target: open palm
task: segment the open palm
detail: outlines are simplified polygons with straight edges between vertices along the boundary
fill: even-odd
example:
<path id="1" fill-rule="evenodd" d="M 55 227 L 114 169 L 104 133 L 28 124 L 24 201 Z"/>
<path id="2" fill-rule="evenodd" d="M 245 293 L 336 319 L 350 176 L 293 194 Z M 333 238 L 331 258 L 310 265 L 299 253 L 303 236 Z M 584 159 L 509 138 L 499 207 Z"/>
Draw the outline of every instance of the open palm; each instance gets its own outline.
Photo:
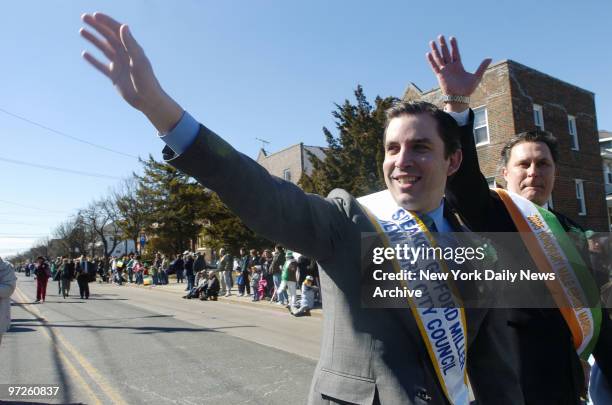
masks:
<path id="1" fill-rule="evenodd" d="M 490 58 L 484 59 L 478 68 L 473 74 L 466 71 L 462 63 L 457 41 L 454 37 L 450 38 L 451 49 L 449 50 L 444 36 L 440 35 L 438 39 L 440 43 L 440 51 L 435 41 L 430 42 L 431 51 L 427 53 L 427 58 L 433 71 L 436 75 L 441 89 L 444 94 L 449 95 L 470 96 L 478 86 L 486 69 L 491 62 Z"/>
<path id="2" fill-rule="evenodd" d="M 133 37 L 127 25 L 119 23 L 112 18 L 102 13 L 94 13 L 93 15 L 85 13 L 82 17 L 83 21 L 93 28 L 101 37 L 101 38 L 84 28 L 80 29 L 80 34 L 104 54 L 110 60 L 108 64 L 103 63 L 87 52 L 83 52 L 83 57 L 98 70 L 110 79 L 117 90 L 126 101 L 135 108 L 143 111 L 153 105 L 164 93 L 155 76 L 151 65 L 143 50 Z"/>

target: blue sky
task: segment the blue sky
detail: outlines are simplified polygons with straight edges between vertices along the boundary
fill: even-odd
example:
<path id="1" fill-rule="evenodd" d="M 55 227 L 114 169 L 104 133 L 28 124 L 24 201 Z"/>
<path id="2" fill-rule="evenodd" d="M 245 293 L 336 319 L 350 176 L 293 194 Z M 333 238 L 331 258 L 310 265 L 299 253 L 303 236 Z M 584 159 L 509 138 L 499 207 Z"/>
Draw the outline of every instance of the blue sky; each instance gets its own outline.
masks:
<path id="1" fill-rule="evenodd" d="M 612 16 L 610 1 L 571 2 L 567 1 L 473 1 L 465 2 L 367 1 L 160 1 L 23 1 L 2 3 L 0 15 L 0 47 L 3 59 L 0 64 L 0 109 L 61 132 L 132 155 L 146 156 L 150 153 L 159 158 L 162 145 L 145 118 L 122 101 L 107 80 L 79 57 L 82 49 L 92 49 L 78 34 L 82 12 L 103 11 L 126 23 L 144 47 L 164 88 L 198 119 L 230 141 L 238 149 L 255 158 L 260 144 L 255 137 L 269 140 L 271 152 L 299 142 L 323 145 L 322 126 L 334 128 L 331 113 L 335 105 L 350 97 L 357 84 L 363 85 L 368 96 L 400 96 L 410 81 L 425 90 L 435 86 L 435 80 L 424 58 L 428 41 L 440 33 L 458 36 L 465 66 L 473 71 L 484 56 L 494 60 L 512 59 L 595 93 L 599 129 L 612 129 L 612 81 L 609 76 L 612 57 L 608 47 L 607 28 Z M 81 207 L 104 194 L 139 167 L 138 160 L 79 143 L 0 112 L 0 257 L 25 249 Z M 16 164 L 1 159 L 10 159 L 104 175 L 112 178 L 89 177 Z"/>

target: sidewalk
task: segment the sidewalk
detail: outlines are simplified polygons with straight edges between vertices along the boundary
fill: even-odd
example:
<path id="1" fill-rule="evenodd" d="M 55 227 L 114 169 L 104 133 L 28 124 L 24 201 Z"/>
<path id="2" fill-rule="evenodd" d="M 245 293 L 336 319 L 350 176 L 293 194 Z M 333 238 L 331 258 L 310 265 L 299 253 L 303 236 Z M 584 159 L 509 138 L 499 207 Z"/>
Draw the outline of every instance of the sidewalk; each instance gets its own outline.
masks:
<path id="1" fill-rule="evenodd" d="M 232 295 L 228 297 L 220 296 L 218 298 L 218 302 L 247 306 L 259 306 L 260 309 L 267 309 L 287 313 L 288 311 L 286 307 L 264 300 L 253 302 L 252 300 L 252 296 L 245 296 L 241 297 L 237 295 L 237 289 L 235 288 L 231 290 Z M 127 282 L 122 285 L 134 288 L 140 288 L 159 291 L 174 294 L 179 298 L 187 294 L 186 287 L 186 283 L 176 283 L 176 281 L 171 279 L 169 284 L 165 285 L 153 285 L 145 286 Z M 311 310 L 311 316 L 322 318 L 322 307 L 317 307 Z M 298 297 L 300 296 L 300 292 L 298 289 Z"/>

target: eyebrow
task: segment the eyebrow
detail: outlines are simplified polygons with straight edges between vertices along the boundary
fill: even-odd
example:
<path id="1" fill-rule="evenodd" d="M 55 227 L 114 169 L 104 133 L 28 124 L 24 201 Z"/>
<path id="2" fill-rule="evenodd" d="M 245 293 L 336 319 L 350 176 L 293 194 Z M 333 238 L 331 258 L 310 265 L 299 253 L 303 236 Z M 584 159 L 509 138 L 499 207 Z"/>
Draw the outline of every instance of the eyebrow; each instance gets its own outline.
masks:
<path id="1" fill-rule="evenodd" d="M 416 144 L 428 144 L 428 145 L 433 143 L 431 139 L 427 138 L 417 138 L 408 142 L 408 143 L 413 145 Z M 385 146 L 394 144 L 398 144 L 401 142 L 395 141 L 391 141 L 387 140 L 387 143 L 386 141 Z"/>
<path id="2" fill-rule="evenodd" d="M 545 162 L 554 162 L 554 160 L 550 158 L 546 157 L 540 157 L 542 158 L 533 159 L 536 163 Z M 532 161 L 532 159 L 526 158 L 522 158 L 517 160 L 517 163 L 524 163 Z"/>

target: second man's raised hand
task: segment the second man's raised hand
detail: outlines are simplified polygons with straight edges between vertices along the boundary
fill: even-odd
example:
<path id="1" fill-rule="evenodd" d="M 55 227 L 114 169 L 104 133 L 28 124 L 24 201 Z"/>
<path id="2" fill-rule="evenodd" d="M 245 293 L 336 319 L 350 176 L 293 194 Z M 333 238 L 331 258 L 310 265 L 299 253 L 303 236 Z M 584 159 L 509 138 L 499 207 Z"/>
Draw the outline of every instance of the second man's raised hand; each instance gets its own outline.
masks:
<path id="1" fill-rule="evenodd" d="M 155 75 L 151 65 L 142 48 L 133 37 L 127 25 L 118 22 L 109 16 L 102 13 L 97 12 L 93 14 L 82 14 L 82 20 L 97 32 L 99 37 L 85 28 L 81 28 L 80 34 L 102 52 L 110 60 L 108 64 L 103 63 L 86 51 L 82 53 L 83 58 L 98 70 L 110 79 L 119 93 L 130 105 L 144 113 L 161 134 L 170 131 L 179 120 L 182 114 L 182 108 L 170 97 L 164 92 Z"/>
<path id="2" fill-rule="evenodd" d="M 470 96 L 478 86 L 485 71 L 491 62 L 491 58 L 487 58 L 482 61 L 476 72 L 472 73 L 467 72 L 462 63 L 457 41 L 454 37 L 450 37 L 450 50 L 447 44 L 445 37 L 441 34 L 438 38 L 440 45 L 440 49 L 435 41 L 430 41 L 431 52 L 427 52 L 426 56 L 437 79 L 441 90 L 444 95 L 461 96 Z"/>

